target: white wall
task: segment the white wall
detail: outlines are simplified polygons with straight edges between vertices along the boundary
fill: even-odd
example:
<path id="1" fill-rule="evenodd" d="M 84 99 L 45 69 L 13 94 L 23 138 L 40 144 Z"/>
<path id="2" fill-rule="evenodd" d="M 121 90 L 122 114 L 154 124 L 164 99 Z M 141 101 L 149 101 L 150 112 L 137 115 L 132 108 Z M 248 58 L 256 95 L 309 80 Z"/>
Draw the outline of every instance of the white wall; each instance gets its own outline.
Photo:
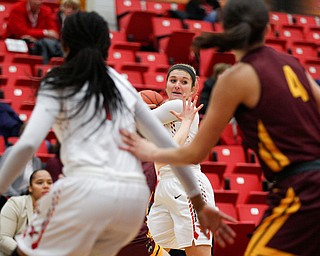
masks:
<path id="1" fill-rule="evenodd" d="M 117 29 L 117 25 L 115 11 L 115 0 L 87 0 L 86 3 L 86 7 L 87 11 L 95 11 L 105 18 L 108 21 L 110 29 L 112 30 L 116 30 Z"/>

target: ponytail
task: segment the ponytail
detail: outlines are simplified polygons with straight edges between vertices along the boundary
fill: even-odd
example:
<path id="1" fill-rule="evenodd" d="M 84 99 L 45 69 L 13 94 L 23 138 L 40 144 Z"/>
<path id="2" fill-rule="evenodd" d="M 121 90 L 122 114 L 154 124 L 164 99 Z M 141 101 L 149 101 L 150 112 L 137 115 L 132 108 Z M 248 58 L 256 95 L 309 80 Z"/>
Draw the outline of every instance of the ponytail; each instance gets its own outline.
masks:
<path id="1" fill-rule="evenodd" d="M 232 49 L 241 49 L 249 47 L 249 39 L 251 32 L 251 28 L 249 24 L 245 22 L 241 22 L 240 24 L 223 33 L 207 33 L 209 32 L 204 33 L 200 36 L 195 38 L 192 45 L 196 48 L 200 48 L 205 49 L 215 47 L 220 51 L 229 51 Z"/>

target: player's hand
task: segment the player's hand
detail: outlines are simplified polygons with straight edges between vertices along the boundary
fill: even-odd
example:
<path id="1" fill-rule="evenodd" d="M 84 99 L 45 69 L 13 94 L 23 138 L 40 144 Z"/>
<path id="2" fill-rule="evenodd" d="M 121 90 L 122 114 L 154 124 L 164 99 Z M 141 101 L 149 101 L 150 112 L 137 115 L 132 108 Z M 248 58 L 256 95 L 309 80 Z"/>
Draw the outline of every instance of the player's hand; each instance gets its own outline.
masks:
<path id="1" fill-rule="evenodd" d="M 157 151 L 158 147 L 156 145 L 149 141 L 143 138 L 136 133 L 132 132 L 128 132 L 127 130 L 121 129 L 120 128 L 120 133 L 122 136 L 122 140 L 125 144 L 118 147 L 121 149 L 129 152 L 136 157 L 143 161 L 153 161 L 152 157 L 153 153 Z"/>
<path id="2" fill-rule="evenodd" d="M 202 230 L 204 234 L 209 235 L 208 229 L 214 234 L 215 240 L 220 246 L 224 248 L 228 244 L 233 244 L 236 236 L 236 233 L 232 230 L 230 226 L 223 221 L 229 221 L 234 223 L 238 222 L 230 216 L 207 205 L 206 205 L 197 213 Z"/>
<path id="3" fill-rule="evenodd" d="M 196 106 L 198 98 L 198 96 L 195 97 L 193 101 L 192 102 L 192 97 L 190 97 L 189 96 L 188 101 L 184 95 L 183 100 L 183 108 L 182 112 L 179 113 L 175 111 L 171 110 L 170 113 L 174 115 L 178 120 L 183 121 L 183 120 L 192 122 L 194 118 L 196 113 L 203 107 L 203 104 L 197 107 Z"/>

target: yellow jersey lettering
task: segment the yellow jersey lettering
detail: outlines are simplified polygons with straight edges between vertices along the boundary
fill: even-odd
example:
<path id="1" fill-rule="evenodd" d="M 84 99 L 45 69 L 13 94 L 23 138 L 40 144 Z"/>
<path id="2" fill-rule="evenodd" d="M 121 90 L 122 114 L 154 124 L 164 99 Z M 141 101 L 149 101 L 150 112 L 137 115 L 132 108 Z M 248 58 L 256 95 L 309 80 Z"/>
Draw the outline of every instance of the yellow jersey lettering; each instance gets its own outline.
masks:
<path id="1" fill-rule="evenodd" d="M 309 96 L 306 90 L 302 84 L 301 83 L 297 76 L 291 68 L 290 66 L 286 65 L 283 68 L 283 69 L 290 91 L 294 98 L 300 98 L 305 102 L 307 102 L 309 100 Z"/>
<path id="2" fill-rule="evenodd" d="M 259 145 L 259 154 L 261 158 L 268 166 L 272 171 L 277 172 L 281 171 L 284 167 L 290 164 L 289 160 L 277 147 L 270 136 L 261 120 L 258 120 L 258 136 L 260 141 L 258 145 Z"/>

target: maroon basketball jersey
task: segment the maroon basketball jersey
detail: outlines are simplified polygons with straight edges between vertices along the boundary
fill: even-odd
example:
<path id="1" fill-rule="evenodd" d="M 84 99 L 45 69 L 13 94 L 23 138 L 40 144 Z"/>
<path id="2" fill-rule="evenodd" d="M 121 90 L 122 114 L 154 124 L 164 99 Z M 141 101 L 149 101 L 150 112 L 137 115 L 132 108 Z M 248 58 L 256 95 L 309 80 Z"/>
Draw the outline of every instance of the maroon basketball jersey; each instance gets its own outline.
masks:
<path id="1" fill-rule="evenodd" d="M 283 172 L 285 167 L 298 163 L 315 160 L 320 158 L 320 117 L 317 105 L 313 95 L 303 67 L 295 58 L 287 54 L 280 53 L 269 47 L 263 46 L 252 51 L 243 57 L 241 61 L 250 64 L 255 70 L 259 78 L 261 87 L 261 97 L 258 104 L 254 109 L 250 109 L 242 105 L 237 109 L 235 116 L 248 144 L 257 154 L 265 173 L 266 178 L 272 181 L 275 173 Z"/>

